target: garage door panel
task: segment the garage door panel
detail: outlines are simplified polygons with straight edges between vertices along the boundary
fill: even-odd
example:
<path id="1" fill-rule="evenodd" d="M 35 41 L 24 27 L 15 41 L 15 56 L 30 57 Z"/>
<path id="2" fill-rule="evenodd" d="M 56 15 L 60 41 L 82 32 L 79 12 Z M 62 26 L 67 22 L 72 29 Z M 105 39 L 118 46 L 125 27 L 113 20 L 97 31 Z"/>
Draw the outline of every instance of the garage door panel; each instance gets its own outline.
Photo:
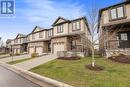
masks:
<path id="1" fill-rule="evenodd" d="M 33 48 L 29 48 L 29 52 L 30 54 L 34 53 L 34 48 L 32 47 Z"/>
<path id="2" fill-rule="evenodd" d="M 43 52 L 43 48 L 41 47 L 36 47 L 36 54 L 37 52 L 40 56 Z"/>
<path id="3" fill-rule="evenodd" d="M 65 51 L 65 48 L 64 43 L 57 43 L 53 44 L 53 49 L 54 47 L 53 51 L 55 54 L 59 51 Z"/>

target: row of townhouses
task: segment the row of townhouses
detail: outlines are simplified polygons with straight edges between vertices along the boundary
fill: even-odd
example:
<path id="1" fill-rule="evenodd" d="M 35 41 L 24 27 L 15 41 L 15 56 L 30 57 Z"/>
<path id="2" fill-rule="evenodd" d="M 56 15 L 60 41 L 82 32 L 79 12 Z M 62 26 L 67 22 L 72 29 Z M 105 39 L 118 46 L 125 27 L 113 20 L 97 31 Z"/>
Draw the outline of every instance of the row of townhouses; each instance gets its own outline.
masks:
<path id="1" fill-rule="evenodd" d="M 98 31 L 100 39 L 99 42 L 100 53 L 103 55 L 105 55 L 107 54 L 108 57 L 112 52 L 118 53 L 117 52 L 125 53 L 126 54 L 130 54 L 130 0 L 125 0 L 125 1 L 108 7 L 101 9 L 99 13 L 99 26 Z"/>
<path id="2" fill-rule="evenodd" d="M 64 18 L 60 17 L 53 23 L 53 24 L 51 29 L 44 29 L 40 27 L 36 26 L 31 33 L 27 35 L 19 34 L 17 35 L 15 39 L 11 40 L 8 41 L 8 46 L 13 53 L 21 53 L 26 52 L 30 53 L 30 54 L 35 52 L 40 54 L 48 52 L 52 53 L 56 53 L 59 51 L 68 51 L 85 52 L 89 53 L 90 41 L 90 35 L 91 37 L 90 31 L 86 18 L 84 17 L 73 20 L 68 20 Z M 127 54 L 130 54 L 130 0 L 124 0 L 126 1 L 117 4 L 100 9 L 99 13 L 98 24 L 99 44 L 99 48 L 100 54 L 104 56 L 104 55 L 107 56 L 111 55 L 111 53 L 119 52 Z"/>
<path id="3" fill-rule="evenodd" d="M 90 32 L 87 21 L 85 17 L 78 18 L 73 20 L 69 20 L 62 17 L 58 17 L 54 23 L 53 22 L 52 28 L 48 29 L 44 29 L 38 26 L 35 27 L 32 31 L 32 32 L 27 35 L 22 34 L 18 34 L 15 38 L 11 40 L 7 40 L 7 46 L 13 54 L 29 53 L 30 54 L 35 53 L 39 53 L 37 54 L 42 55 L 44 53 L 51 53 L 55 54 L 60 51 L 71 51 L 80 52 L 84 52 L 88 54 L 89 52 L 90 36 Z"/>

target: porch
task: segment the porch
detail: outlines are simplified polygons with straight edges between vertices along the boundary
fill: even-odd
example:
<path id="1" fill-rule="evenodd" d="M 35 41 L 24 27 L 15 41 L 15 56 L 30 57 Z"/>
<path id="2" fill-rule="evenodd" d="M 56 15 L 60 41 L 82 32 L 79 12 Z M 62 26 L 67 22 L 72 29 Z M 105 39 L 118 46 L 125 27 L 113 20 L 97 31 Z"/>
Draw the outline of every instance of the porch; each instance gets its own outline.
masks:
<path id="1" fill-rule="evenodd" d="M 130 25 L 129 25 L 130 23 L 125 24 L 117 25 L 109 26 L 109 29 L 107 25 L 107 27 L 105 27 L 104 32 L 104 40 L 103 42 L 105 51 L 104 49 L 104 51 L 106 56 L 108 57 L 114 55 L 124 54 L 129 55 L 130 53 Z"/>

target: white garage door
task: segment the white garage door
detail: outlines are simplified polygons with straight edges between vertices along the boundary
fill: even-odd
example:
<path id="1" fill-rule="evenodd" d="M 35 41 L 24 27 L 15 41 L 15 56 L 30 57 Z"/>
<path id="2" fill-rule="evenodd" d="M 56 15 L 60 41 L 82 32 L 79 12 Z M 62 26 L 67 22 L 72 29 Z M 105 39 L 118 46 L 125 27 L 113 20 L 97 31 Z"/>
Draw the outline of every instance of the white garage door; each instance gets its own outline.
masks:
<path id="1" fill-rule="evenodd" d="M 32 47 L 30 48 L 29 49 L 29 54 L 35 53 L 34 52 L 34 48 Z"/>
<path id="2" fill-rule="evenodd" d="M 54 44 L 53 45 L 53 53 L 56 54 L 57 54 L 58 51 L 65 51 L 65 48 L 64 43 L 56 43 Z"/>
<path id="3" fill-rule="evenodd" d="M 41 47 L 36 47 L 36 54 L 37 52 L 40 56 L 43 52 L 43 48 Z"/>

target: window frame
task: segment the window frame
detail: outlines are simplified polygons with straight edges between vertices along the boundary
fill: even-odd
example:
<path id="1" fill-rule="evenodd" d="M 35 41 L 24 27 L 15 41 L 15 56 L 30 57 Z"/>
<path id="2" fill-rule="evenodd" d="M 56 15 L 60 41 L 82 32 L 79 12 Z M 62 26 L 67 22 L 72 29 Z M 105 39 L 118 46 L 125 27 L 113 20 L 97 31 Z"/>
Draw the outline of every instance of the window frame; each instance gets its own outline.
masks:
<path id="1" fill-rule="evenodd" d="M 62 25 L 58 25 L 57 28 L 57 33 L 63 33 L 63 23 Z"/>
<path id="2" fill-rule="evenodd" d="M 109 10 L 109 21 L 112 21 L 124 19 L 127 17 L 126 14 L 126 9 L 125 5 L 118 5 L 120 6 L 111 7 Z M 118 17 L 118 8 L 119 8 L 122 7 L 123 9 L 123 17 Z M 112 19 L 112 16 L 111 11 L 114 9 L 116 9 L 116 18 Z"/>
<path id="3" fill-rule="evenodd" d="M 121 36 L 121 41 L 128 41 L 128 33 L 122 33 L 120 34 Z"/>
<path id="4" fill-rule="evenodd" d="M 76 31 L 81 29 L 81 22 L 79 21 L 75 21 L 73 22 L 72 23 L 72 31 Z M 79 23 L 79 27 L 78 29 L 77 23 Z"/>
<path id="5" fill-rule="evenodd" d="M 43 32 L 39 32 L 39 38 L 43 38 Z"/>
<path id="6" fill-rule="evenodd" d="M 32 34 L 32 40 L 35 40 L 35 34 Z"/>
<path id="7" fill-rule="evenodd" d="M 51 37 L 52 35 L 52 30 L 48 30 L 48 37 Z"/>

